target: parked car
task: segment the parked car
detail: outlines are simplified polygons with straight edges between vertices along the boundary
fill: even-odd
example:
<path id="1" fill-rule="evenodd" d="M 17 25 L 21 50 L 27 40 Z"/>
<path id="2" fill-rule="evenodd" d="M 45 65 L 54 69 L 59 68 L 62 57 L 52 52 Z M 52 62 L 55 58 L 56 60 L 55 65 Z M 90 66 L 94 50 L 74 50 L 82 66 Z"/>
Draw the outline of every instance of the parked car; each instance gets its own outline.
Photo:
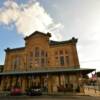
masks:
<path id="1" fill-rule="evenodd" d="M 41 87 L 37 86 L 34 86 L 26 90 L 26 94 L 30 96 L 41 95 L 42 95 L 42 91 Z"/>
<path id="2" fill-rule="evenodd" d="M 12 87 L 10 93 L 10 94 L 14 96 L 17 95 L 21 95 L 22 93 L 22 89 L 19 87 Z"/>

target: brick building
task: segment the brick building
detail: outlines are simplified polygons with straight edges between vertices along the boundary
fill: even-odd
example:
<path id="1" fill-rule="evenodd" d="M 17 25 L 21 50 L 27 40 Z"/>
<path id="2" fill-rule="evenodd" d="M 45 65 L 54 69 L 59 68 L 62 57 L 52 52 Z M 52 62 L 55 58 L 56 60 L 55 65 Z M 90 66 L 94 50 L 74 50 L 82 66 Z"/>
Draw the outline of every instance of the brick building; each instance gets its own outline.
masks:
<path id="1" fill-rule="evenodd" d="M 11 89 L 11 87 L 18 85 L 22 88 L 22 89 L 24 93 L 26 89 L 32 86 L 39 85 L 40 85 L 44 92 L 47 91 L 48 93 L 66 91 L 73 91 L 73 89 L 75 90 L 80 86 L 80 82 L 79 79 L 81 75 L 84 75 L 94 70 L 95 69 L 81 69 L 80 66 L 76 47 L 77 39 L 73 38 L 69 40 L 65 41 L 54 41 L 50 40 L 51 34 L 49 33 L 45 34 L 37 31 L 35 32 L 29 36 L 24 38 L 25 42 L 25 47 L 18 48 L 12 49 L 8 48 L 5 50 L 6 54 L 4 68 L 2 73 L 0 73 L 1 82 L 0 83 L 0 90 L 2 91 Z"/>

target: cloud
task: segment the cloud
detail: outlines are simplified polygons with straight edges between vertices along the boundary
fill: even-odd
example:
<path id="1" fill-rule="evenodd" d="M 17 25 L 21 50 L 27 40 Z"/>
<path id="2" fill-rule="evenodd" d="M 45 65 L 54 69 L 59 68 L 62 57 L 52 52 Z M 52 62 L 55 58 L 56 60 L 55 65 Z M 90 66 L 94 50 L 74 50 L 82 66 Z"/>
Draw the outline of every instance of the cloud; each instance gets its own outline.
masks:
<path id="1" fill-rule="evenodd" d="M 52 39 L 57 40 L 68 39 L 74 36 L 78 38 L 79 39 L 78 44 L 78 53 L 80 61 L 81 67 L 84 66 L 82 67 L 94 68 L 94 67 L 100 70 L 100 58 L 99 54 L 100 50 L 100 38 L 99 40 L 100 34 L 100 10 L 100 1 L 98 0 L 95 3 L 95 0 L 88 0 L 83 0 L 82 2 L 78 0 L 63 0 L 58 2 L 57 0 L 51 1 L 53 0 L 49 1 L 52 2 L 48 7 L 51 11 L 53 16 L 55 17 L 55 20 L 52 18 L 51 17 L 41 5 L 37 1 L 27 0 L 29 2 L 25 4 L 19 4 L 13 0 L 11 0 L 4 2 L 3 8 L 0 8 L 0 22 L 1 26 L 2 24 L 7 26 L 7 29 L 11 29 L 8 27 L 12 27 L 13 29 L 13 25 L 15 25 L 18 33 L 25 35 L 23 36 L 29 35 L 35 31 L 36 30 L 46 32 L 48 31 L 54 34 L 51 35 L 53 35 Z M 59 20 L 61 21 L 61 23 L 57 22 L 54 21 Z M 52 5 L 52 8 L 50 9 L 50 8 Z M 98 62 L 95 61 L 97 60 Z M 63 22 L 63 26 L 62 24 Z"/>
<path id="2" fill-rule="evenodd" d="M 8 0 L 6 1 L 5 1 L 3 6 L 4 7 L 0 8 L 0 24 L 5 24 L 3 25 L 10 26 L 12 24 L 14 24 L 16 26 L 17 32 L 24 35 L 25 36 L 29 35 L 35 31 L 37 30 L 40 31 L 44 32 L 48 32 L 48 31 L 53 33 L 53 37 L 54 39 L 58 39 L 59 35 L 62 36 L 59 33 L 59 32 L 63 27 L 64 26 L 60 23 L 55 23 L 53 19 L 51 17 L 40 4 L 39 2 L 30 0 L 27 4 L 19 4 L 16 2 L 12 0 Z M 57 33 L 58 31 L 58 35 Z"/>

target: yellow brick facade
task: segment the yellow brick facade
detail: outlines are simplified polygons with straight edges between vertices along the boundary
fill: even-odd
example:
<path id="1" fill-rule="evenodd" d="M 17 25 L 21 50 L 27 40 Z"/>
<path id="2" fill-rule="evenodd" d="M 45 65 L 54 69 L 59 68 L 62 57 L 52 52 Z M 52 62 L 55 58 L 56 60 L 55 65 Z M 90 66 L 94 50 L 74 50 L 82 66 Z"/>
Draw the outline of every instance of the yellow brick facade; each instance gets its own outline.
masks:
<path id="1" fill-rule="evenodd" d="M 59 72 L 61 73 L 53 72 L 44 74 L 43 71 L 41 74 L 41 70 L 44 69 L 48 71 L 47 69 L 50 68 L 59 69 L 57 68 L 75 69 L 80 68 L 79 63 L 76 46 L 77 40 L 78 39 L 73 38 L 69 40 L 65 41 L 51 41 L 50 38 L 51 37 L 50 33 L 45 34 L 37 31 L 33 34 L 31 35 L 25 38 L 24 37 L 25 43 L 25 47 L 12 49 L 8 48 L 4 51 L 6 51 L 6 54 L 4 68 L 3 72 L 7 73 L 11 73 L 4 76 L 2 76 L 2 80 L 0 86 L 1 91 L 8 90 L 18 82 L 19 82 L 21 89 L 22 87 L 23 92 L 32 85 L 42 85 L 40 86 L 44 88 L 44 91 L 48 91 L 49 93 L 56 92 L 60 91 L 61 86 L 62 88 L 67 87 L 65 88 L 70 88 L 74 86 L 75 89 L 77 88 L 79 84 L 78 79 L 79 73 L 67 73 Z M 30 73 L 35 70 L 39 70 L 39 72 L 35 73 Z M 20 73 L 26 72 L 25 75 Z M 26 74 L 28 71 L 29 73 L 30 74 Z M 14 73 L 18 72 L 18 74 L 16 74 Z M 11 74 L 12 72 L 13 74 Z M 76 88 L 75 87 L 76 85 Z M 67 89 L 66 90 L 67 92 Z"/>

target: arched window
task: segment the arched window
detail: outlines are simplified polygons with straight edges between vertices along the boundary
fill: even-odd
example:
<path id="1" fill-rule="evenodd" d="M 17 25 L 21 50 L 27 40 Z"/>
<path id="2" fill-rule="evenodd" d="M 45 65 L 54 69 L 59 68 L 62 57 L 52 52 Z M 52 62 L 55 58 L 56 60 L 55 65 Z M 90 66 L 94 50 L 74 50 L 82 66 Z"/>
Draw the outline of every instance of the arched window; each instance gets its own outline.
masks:
<path id="1" fill-rule="evenodd" d="M 41 66 L 45 66 L 45 58 L 41 58 Z"/>
<path id="2" fill-rule="evenodd" d="M 45 54 L 43 50 L 41 50 L 41 56 L 43 57 Z"/>
<path id="3" fill-rule="evenodd" d="M 44 50 L 44 49 L 37 47 L 34 48 L 32 54 L 30 51 L 30 55 L 34 54 L 34 56 L 32 56 L 33 63 L 31 64 L 35 64 L 32 66 L 41 67 L 48 65 L 47 64 L 47 58 L 48 54 L 47 56 L 47 51 Z"/>
<path id="4" fill-rule="evenodd" d="M 30 57 L 33 57 L 33 52 L 30 52 Z"/>
<path id="5" fill-rule="evenodd" d="M 35 57 L 39 57 L 40 53 L 38 46 L 37 48 L 36 46 L 35 51 Z"/>

